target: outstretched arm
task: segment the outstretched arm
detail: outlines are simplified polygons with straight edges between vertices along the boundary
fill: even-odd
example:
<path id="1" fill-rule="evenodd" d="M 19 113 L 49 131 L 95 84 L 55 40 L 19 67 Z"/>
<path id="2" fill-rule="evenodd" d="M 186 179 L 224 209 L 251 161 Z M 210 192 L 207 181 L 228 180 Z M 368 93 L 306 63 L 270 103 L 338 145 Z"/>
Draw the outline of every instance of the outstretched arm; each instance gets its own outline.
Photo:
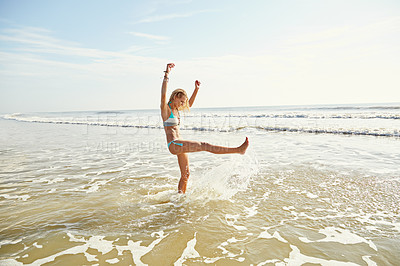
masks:
<path id="1" fill-rule="evenodd" d="M 201 81 L 196 80 L 195 83 L 195 89 L 192 95 L 189 100 L 189 106 L 190 108 L 193 104 L 195 99 L 201 83 L 199 82 Z"/>
<path id="2" fill-rule="evenodd" d="M 175 65 L 172 63 L 168 63 L 166 69 L 165 74 L 163 80 L 161 92 L 161 103 L 160 108 L 163 109 L 166 107 L 167 103 L 167 87 L 169 79 L 169 74 L 171 70 Z"/>

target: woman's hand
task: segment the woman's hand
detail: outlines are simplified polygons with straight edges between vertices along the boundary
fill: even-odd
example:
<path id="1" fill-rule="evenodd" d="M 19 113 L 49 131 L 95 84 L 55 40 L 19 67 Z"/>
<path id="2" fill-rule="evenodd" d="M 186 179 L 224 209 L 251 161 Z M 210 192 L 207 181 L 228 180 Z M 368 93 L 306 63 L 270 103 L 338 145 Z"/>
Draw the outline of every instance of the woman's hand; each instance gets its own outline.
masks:
<path id="1" fill-rule="evenodd" d="M 192 95 L 189 100 L 189 106 L 190 108 L 193 104 L 196 97 L 196 96 L 201 84 L 199 80 L 196 80 L 195 83 L 195 90 L 194 90 Z"/>
<path id="2" fill-rule="evenodd" d="M 167 64 L 167 65 L 165 73 L 168 74 L 169 74 L 172 68 L 176 66 L 175 65 L 174 63 L 171 63 Z"/>

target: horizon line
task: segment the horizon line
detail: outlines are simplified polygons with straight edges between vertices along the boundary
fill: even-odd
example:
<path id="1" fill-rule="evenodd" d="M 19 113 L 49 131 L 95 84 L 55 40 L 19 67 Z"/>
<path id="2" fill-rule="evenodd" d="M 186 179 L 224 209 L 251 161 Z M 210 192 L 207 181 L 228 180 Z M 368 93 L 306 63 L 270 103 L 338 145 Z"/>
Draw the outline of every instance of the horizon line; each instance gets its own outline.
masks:
<path id="1" fill-rule="evenodd" d="M 318 106 L 340 106 L 373 105 L 380 105 L 378 104 L 387 105 L 399 105 L 400 107 L 400 102 L 374 102 L 362 103 L 332 103 L 310 104 L 290 104 L 270 105 L 238 106 L 227 106 L 205 107 L 195 107 L 190 109 L 216 109 L 239 108 L 250 108 L 271 107 L 295 107 Z M 39 111 L 17 112 L 0 112 L 1 115 L 11 114 L 38 113 L 55 113 L 78 112 L 112 112 L 135 111 L 150 111 L 159 110 L 159 108 L 143 108 L 139 109 L 113 109 L 79 110 L 75 110 L 53 111 Z"/>

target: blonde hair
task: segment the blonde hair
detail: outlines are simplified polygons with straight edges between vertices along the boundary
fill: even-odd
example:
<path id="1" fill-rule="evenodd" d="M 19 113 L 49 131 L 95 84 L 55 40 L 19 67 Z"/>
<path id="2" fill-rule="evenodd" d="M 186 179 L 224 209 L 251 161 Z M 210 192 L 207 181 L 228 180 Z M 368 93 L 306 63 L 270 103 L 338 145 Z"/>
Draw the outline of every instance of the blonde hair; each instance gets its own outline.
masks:
<path id="1" fill-rule="evenodd" d="M 187 97 L 186 98 L 186 100 L 183 106 L 181 106 L 177 109 L 180 111 L 182 110 L 186 111 L 190 111 L 189 106 L 188 97 L 186 91 L 182 89 L 177 89 L 172 92 L 168 103 L 171 103 L 176 97 L 181 98 L 183 96 Z"/>

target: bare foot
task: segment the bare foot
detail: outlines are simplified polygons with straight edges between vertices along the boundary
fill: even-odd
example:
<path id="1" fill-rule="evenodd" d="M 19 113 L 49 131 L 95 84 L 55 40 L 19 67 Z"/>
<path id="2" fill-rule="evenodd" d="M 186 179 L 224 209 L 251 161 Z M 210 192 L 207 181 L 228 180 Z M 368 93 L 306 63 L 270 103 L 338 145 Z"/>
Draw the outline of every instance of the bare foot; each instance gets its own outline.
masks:
<path id="1" fill-rule="evenodd" d="M 243 154 L 241 155 L 245 154 L 246 151 L 249 145 L 249 141 L 247 136 L 246 139 L 242 145 L 238 147 L 239 151 L 238 153 Z"/>

